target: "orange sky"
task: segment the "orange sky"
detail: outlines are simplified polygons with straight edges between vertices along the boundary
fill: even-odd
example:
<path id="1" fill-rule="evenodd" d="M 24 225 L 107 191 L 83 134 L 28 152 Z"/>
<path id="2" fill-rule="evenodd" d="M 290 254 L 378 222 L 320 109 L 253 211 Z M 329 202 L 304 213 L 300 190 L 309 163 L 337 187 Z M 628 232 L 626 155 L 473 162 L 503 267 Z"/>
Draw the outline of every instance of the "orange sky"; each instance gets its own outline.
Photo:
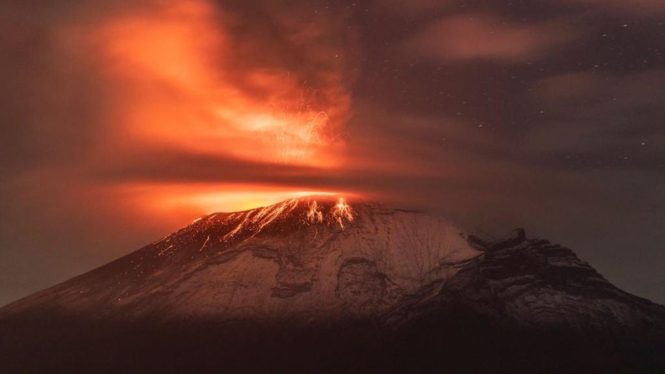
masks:
<path id="1" fill-rule="evenodd" d="M 231 35 L 228 28 L 234 25 L 234 18 L 207 0 L 145 1 L 146 9 L 114 14 L 98 24 L 74 24 L 61 31 L 62 42 L 77 58 L 93 60 L 106 80 L 112 82 L 108 112 L 119 125 L 99 137 L 96 158 L 104 163 L 140 149 L 157 147 L 217 158 L 259 163 L 311 168 L 333 173 L 345 164 L 345 143 L 341 133 L 348 114 L 350 98 L 339 55 L 331 53 L 310 57 L 319 67 L 314 80 L 300 72 L 292 70 L 282 62 L 285 51 L 263 51 L 264 45 L 248 45 L 248 41 Z M 119 186 L 125 192 L 136 191 L 139 204 L 150 209 L 157 207 L 167 213 L 178 211 L 205 213 L 261 206 L 310 191 L 325 192 L 342 192 L 316 189 L 311 186 L 283 186 L 261 183 L 235 183 L 231 181 L 212 184 L 178 182 L 174 184 L 153 181 Z M 287 43 L 314 44 L 331 33 L 325 22 L 301 25 L 286 34 Z M 248 58 L 264 60 L 259 63 L 243 63 Z M 277 18 L 288 24 L 288 17 Z"/>

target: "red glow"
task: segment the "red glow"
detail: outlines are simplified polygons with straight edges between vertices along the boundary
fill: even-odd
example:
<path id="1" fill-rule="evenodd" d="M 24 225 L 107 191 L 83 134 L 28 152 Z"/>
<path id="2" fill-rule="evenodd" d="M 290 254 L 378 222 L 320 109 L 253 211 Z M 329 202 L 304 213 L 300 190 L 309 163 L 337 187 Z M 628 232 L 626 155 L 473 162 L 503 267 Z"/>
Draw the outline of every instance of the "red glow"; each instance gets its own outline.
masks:
<path id="1" fill-rule="evenodd" d="M 179 216 L 191 218 L 198 217 L 215 212 L 224 212 L 241 211 L 271 205 L 286 200 L 308 196 L 336 196 L 340 195 L 357 198 L 361 198 L 358 194 L 347 191 L 330 192 L 326 191 L 289 189 L 280 186 L 250 185 L 235 184 L 231 185 L 194 185 L 190 184 L 174 185 L 161 185 L 148 184 L 144 185 L 126 186 L 123 190 L 125 196 L 130 198 L 141 204 L 153 214 L 159 215 L 166 214 L 175 214 Z M 339 217 L 344 220 L 349 221 L 350 209 L 344 200 L 343 210 L 335 209 L 335 220 Z"/>
<path id="2" fill-rule="evenodd" d="M 229 21 L 219 8 L 207 0 L 179 0 L 170 2 L 153 1 L 148 10 L 115 16 L 95 28 L 85 41 L 87 48 L 94 48 L 106 74 L 117 84 L 113 113 L 122 129 L 105 141 L 111 149 L 139 148 L 154 145 L 256 162 L 305 166 L 332 170 L 341 166 L 342 142 L 333 135 L 349 105 L 349 96 L 341 84 L 341 77 L 331 74 L 316 96 L 310 94 L 311 88 L 298 76 L 281 67 L 244 65 L 238 63 L 233 39 L 226 28 Z M 129 189 L 143 196 L 140 204 L 161 210 L 176 209 L 204 212 L 253 208 L 307 193 L 309 188 L 298 189 L 260 185 L 226 186 L 222 187 L 183 182 L 178 186 L 154 184 L 150 186 L 150 193 L 140 193 L 143 187 Z M 75 35 L 87 34 L 77 28 Z M 330 191 L 314 191 L 319 194 Z"/>
<path id="3" fill-rule="evenodd" d="M 340 107 L 324 106 L 305 100 L 307 88 L 287 71 L 260 69 L 232 69 L 230 61 L 234 56 L 221 26 L 215 22 L 215 10 L 206 1 L 181 1 L 175 6 L 170 6 L 149 15 L 139 14 L 111 21 L 100 33 L 103 44 L 102 53 L 114 63 L 112 73 L 132 86 L 130 106 L 125 118 L 130 134 L 149 142 L 169 143 L 206 152 L 216 152 L 246 159 L 325 167 L 335 166 L 339 161 L 331 141 L 324 134 L 331 125 L 329 113 L 345 110 L 346 97 L 339 97 Z M 250 94 L 236 84 L 239 75 L 258 95 Z"/>

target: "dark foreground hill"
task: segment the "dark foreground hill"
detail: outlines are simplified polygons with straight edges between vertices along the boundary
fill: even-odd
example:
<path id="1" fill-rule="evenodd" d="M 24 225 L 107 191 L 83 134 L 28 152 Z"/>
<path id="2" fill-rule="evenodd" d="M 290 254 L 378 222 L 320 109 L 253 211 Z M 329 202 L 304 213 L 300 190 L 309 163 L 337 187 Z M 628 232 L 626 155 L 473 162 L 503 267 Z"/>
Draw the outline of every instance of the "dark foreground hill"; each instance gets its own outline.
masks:
<path id="1" fill-rule="evenodd" d="M 102 267 L 0 309 L 0 372 L 78 373 L 127 372 L 361 372 L 657 372 L 665 369 L 665 308 L 617 289 L 570 250 L 539 239 L 527 239 L 521 229 L 505 241 L 486 241 L 464 234 L 444 218 L 361 203 L 350 206 L 341 200 L 305 198 L 244 212 L 212 214 L 161 240 Z"/>

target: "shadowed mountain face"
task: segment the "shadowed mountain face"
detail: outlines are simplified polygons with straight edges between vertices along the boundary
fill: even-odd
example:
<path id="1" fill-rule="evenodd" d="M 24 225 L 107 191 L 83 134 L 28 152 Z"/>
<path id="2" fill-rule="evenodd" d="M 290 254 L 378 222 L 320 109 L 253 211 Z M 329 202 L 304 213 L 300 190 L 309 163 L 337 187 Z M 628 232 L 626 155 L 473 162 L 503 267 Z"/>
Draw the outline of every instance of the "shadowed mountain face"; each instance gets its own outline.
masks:
<path id="1" fill-rule="evenodd" d="M 292 371 L 439 371 L 444 370 L 517 371 L 643 370 L 665 368 L 665 308 L 617 289 L 568 249 L 544 241 L 527 239 L 520 229 L 508 240 L 491 241 L 465 235 L 446 219 L 364 203 L 349 205 L 344 201 L 327 198 L 304 198 L 244 212 L 212 214 L 161 240 L 98 269 L 18 301 L 0 310 L 0 371 L 18 372 L 125 371 L 145 372 Z"/>

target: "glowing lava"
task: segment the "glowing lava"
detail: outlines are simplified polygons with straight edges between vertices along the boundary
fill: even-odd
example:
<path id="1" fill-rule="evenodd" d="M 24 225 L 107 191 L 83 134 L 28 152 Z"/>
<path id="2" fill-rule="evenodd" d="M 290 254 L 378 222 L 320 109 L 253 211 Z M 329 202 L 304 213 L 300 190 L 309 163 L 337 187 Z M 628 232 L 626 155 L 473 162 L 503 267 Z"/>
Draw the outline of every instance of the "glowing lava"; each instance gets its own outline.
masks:
<path id="1" fill-rule="evenodd" d="M 320 204 L 310 197 L 300 199 L 296 198 L 284 201 L 280 203 L 260 208 L 230 214 L 224 218 L 224 222 L 233 228 L 221 238 L 226 242 L 237 240 L 241 240 L 253 237 L 278 222 L 290 222 L 291 227 L 296 227 L 302 225 L 319 225 L 337 226 L 341 229 L 345 230 L 345 223 L 351 223 L 354 219 L 352 209 L 341 196 L 336 203 Z"/>
<path id="2" fill-rule="evenodd" d="M 311 223 L 322 223 L 323 221 L 323 213 L 320 209 L 318 205 L 317 201 L 312 201 L 309 205 L 309 209 L 307 213 L 307 221 Z"/>
<path id="3" fill-rule="evenodd" d="M 324 212 L 325 208 L 325 205 L 321 204 L 314 200 L 309 203 L 306 218 L 308 223 L 325 223 L 327 217 L 329 222 L 333 222 L 340 226 L 343 230 L 345 227 L 345 223 L 351 223 L 354 219 L 353 210 L 343 197 L 339 197 L 337 201 L 329 210 L 328 215 Z"/>
<path id="4" fill-rule="evenodd" d="M 344 228 L 344 221 L 352 222 L 354 218 L 351 207 L 346 202 L 344 198 L 340 197 L 334 207 L 332 211 L 332 216 L 335 220 L 340 226 L 340 227 Z"/>

